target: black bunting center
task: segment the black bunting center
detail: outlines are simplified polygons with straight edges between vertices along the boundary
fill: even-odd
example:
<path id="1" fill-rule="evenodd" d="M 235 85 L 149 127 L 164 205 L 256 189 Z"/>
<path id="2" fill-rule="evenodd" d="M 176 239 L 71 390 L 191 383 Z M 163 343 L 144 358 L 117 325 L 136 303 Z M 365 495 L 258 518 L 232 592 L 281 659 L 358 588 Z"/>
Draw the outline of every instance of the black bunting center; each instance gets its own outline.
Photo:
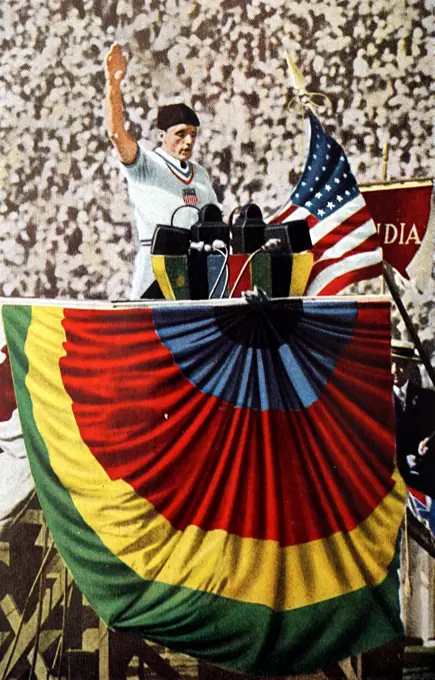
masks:
<path id="1" fill-rule="evenodd" d="M 303 309 L 301 300 L 294 300 L 290 306 L 289 302 L 253 305 L 248 305 L 242 314 L 240 308 L 216 307 L 214 313 L 217 325 L 221 333 L 234 342 L 244 347 L 261 348 L 277 348 L 286 343 L 294 335 L 303 315 Z"/>

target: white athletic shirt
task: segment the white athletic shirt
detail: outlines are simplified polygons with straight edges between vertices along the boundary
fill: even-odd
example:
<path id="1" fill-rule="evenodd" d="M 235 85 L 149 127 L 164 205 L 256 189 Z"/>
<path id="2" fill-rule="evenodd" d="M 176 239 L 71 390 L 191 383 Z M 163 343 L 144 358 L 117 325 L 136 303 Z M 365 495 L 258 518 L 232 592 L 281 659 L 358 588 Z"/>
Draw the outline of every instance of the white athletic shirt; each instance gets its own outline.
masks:
<path id="1" fill-rule="evenodd" d="M 138 152 L 135 161 L 128 165 L 120 163 L 121 172 L 127 179 L 130 200 L 134 209 L 135 221 L 141 245 L 136 256 L 132 284 L 131 299 L 139 299 L 155 279 L 151 266 L 150 247 L 152 237 L 157 224 L 170 225 L 172 215 L 177 208 L 192 201 L 199 208 L 208 203 L 218 204 L 217 198 L 205 169 L 197 163 L 186 161 L 184 169 L 180 162 L 159 148 L 152 151 L 144 149 L 138 144 Z M 198 219 L 197 210 L 187 207 L 177 212 L 173 222 L 174 226 L 189 227 Z"/>

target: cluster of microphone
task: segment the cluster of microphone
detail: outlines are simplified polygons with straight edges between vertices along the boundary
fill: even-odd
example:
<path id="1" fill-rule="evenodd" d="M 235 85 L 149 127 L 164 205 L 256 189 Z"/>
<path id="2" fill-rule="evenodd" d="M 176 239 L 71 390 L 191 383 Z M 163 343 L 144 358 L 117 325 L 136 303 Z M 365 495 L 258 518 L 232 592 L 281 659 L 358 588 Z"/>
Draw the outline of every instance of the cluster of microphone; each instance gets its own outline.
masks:
<path id="1" fill-rule="evenodd" d="M 247 287 L 247 272 L 250 278 L 248 285 L 253 289 L 257 283 L 256 276 L 264 282 L 264 275 L 258 274 L 259 268 L 250 264 L 262 253 L 268 253 L 272 259 L 269 269 L 269 293 L 278 296 L 289 296 L 294 254 L 309 251 L 312 247 L 309 229 L 305 220 L 297 220 L 279 224 L 266 224 L 261 209 L 255 204 L 249 204 L 232 212 L 227 224 L 223 219 L 221 210 L 215 204 L 207 204 L 198 213 L 198 219 L 189 229 L 174 226 L 173 221 L 178 208 L 173 214 L 170 225 L 157 225 L 151 245 L 151 254 L 154 272 L 161 288 L 171 299 L 203 299 L 232 297 L 238 288 Z"/>
<path id="2" fill-rule="evenodd" d="M 199 212 L 198 220 L 189 229 L 168 225 L 157 225 L 151 245 L 151 255 L 186 255 L 196 252 L 212 253 L 219 249 L 227 248 L 231 254 L 250 254 L 260 249 L 271 252 L 294 253 L 304 252 L 312 248 L 309 229 L 305 220 L 298 220 L 277 224 L 266 224 L 263 219 L 262 210 L 255 204 L 249 204 L 232 212 L 228 223 L 224 223 L 221 210 L 215 204 L 207 204 Z"/>

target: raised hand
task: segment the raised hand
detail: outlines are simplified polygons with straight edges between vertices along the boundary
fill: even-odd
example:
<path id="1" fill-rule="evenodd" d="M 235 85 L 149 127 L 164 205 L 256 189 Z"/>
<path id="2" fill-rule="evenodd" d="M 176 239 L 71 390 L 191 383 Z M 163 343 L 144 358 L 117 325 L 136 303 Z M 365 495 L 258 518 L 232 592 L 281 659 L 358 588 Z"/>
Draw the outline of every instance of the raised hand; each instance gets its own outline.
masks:
<path id="1" fill-rule="evenodd" d="M 120 44 L 114 42 L 105 58 L 105 66 L 106 80 L 110 81 L 114 80 L 120 82 L 125 76 L 127 68 L 127 61 Z"/>
<path id="2" fill-rule="evenodd" d="M 137 142 L 129 132 L 125 129 L 125 118 L 121 92 L 121 82 L 125 76 L 127 67 L 127 61 L 120 44 L 114 43 L 111 47 L 105 59 L 106 87 L 106 129 L 113 145 L 117 151 L 119 159 L 124 163 L 128 164 L 133 162 L 137 154 L 138 148 Z"/>

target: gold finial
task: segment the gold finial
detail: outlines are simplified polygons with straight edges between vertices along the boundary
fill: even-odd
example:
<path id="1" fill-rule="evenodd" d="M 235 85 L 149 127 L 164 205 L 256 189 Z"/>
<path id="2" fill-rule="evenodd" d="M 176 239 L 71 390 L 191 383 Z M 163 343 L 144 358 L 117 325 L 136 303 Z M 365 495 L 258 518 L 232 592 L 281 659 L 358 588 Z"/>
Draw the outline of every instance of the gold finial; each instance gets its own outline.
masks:
<path id="1" fill-rule="evenodd" d="M 296 91 L 301 92 L 306 92 L 305 84 L 305 80 L 303 75 L 295 63 L 291 58 L 287 50 L 285 50 L 285 54 L 289 71 L 293 82 L 293 86 Z"/>
<path id="2" fill-rule="evenodd" d="M 309 92 L 306 88 L 305 79 L 302 73 L 290 56 L 286 48 L 285 55 L 293 87 L 296 93 L 289 104 L 289 108 L 298 100 L 299 105 L 315 112 L 315 108 L 323 103 L 324 99 L 328 102 L 332 109 L 332 103 L 328 96 L 320 92 Z M 322 100 L 316 103 L 315 98 Z"/>

